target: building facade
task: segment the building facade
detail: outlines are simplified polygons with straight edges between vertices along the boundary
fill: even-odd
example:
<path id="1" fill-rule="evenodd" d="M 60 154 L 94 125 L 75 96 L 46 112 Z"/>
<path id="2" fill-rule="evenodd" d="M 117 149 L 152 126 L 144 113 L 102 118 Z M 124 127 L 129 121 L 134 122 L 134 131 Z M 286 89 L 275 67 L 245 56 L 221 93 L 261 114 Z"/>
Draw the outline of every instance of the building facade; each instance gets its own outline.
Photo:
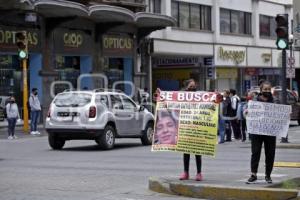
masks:
<path id="1" fill-rule="evenodd" d="M 267 0 L 244 0 L 242 3 L 238 0 L 174 0 L 156 1 L 147 1 L 161 8 L 156 10 L 152 5 L 152 12 L 157 12 L 174 17 L 177 21 L 176 27 L 170 27 L 164 30 L 153 32 L 151 35 L 151 56 L 152 78 L 153 88 L 158 87 L 168 90 L 176 90 L 182 88 L 182 80 L 192 77 L 196 79 L 199 83 L 200 89 L 209 90 L 217 90 L 221 91 L 224 89 L 235 88 L 240 95 L 245 93 L 252 86 L 256 86 L 260 79 L 269 80 L 274 85 L 279 85 L 282 64 L 281 51 L 276 49 L 276 25 L 275 18 L 277 14 L 281 14 L 288 13 L 291 20 L 292 14 L 292 0 L 283 1 Z M 295 63 L 296 68 L 300 67 L 298 51 L 294 51 Z"/>
<path id="2" fill-rule="evenodd" d="M 44 115 L 47 113 L 48 107 L 55 94 L 67 89 L 92 89 L 106 87 L 110 88 L 114 87 L 122 90 L 129 95 L 133 95 L 132 81 L 137 88 L 146 86 L 147 75 L 141 69 L 141 58 L 139 49 L 144 38 L 152 32 L 175 24 L 175 20 L 169 16 L 145 12 L 147 6 L 145 0 L 114 0 L 110 1 L 98 0 L 83 1 L 47 0 L 28 0 L 22 1 L 15 0 L 7 2 L 0 0 L 0 88 L 1 96 L 15 95 L 19 106 L 23 108 L 23 82 L 24 72 L 21 67 L 21 60 L 17 57 L 18 49 L 16 43 L 16 32 L 21 31 L 26 31 L 29 49 L 28 68 L 28 93 L 33 88 L 39 88 L 39 97 L 43 107 Z"/>

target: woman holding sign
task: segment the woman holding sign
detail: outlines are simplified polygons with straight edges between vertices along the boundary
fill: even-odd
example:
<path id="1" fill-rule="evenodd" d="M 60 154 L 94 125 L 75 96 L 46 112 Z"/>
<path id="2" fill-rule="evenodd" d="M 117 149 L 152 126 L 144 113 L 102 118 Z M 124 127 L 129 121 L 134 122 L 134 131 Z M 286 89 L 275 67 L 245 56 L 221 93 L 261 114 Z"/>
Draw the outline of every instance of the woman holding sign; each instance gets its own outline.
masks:
<path id="1" fill-rule="evenodd" d="M 253 135 L 251 135 L 251 153 L 252 151 L 251 160 L 251 175 L 247 182 L 248 184 L 256 182 L 257 178 L 257 174 L 259 163 L 261 153 L 262 145 L 264 142 L 265 160 L 265 179 L 267 183 L 272 183 L 271 174 L 273 167 L 275 155 L 276 140 L 276 136 L 263 135 L 259 135 L 255 133 L 249 133 Z M 260 84 L 260 92 L 254 100 L 256 100 L 262 102 L 270 103 L 274 103 L 274 99 L 271 92 L 271 84 L 266 81 Z"/>
<path id="2" fill-rule="evenodd" d="M 183 154 L 184 171 L 181 175 L 179 179 L 181 180 L 185 180 L 189 179 L 189 168 L 190 154 Z M 201 170 L 202 164 L 202 159 L 201 155 L 195 155 L 197 169 L 197 173 L 195 179 L 197 181 L 202 181 L 203 177 L 202 176 Z M 191 92 L 191 91 L 195 92 L 196 90 L 196 84 L 194 79 L 188 79 L 190 80 L 186 80 L 185 85 L 185 89 L 183 90 L 187 91 Z"/>

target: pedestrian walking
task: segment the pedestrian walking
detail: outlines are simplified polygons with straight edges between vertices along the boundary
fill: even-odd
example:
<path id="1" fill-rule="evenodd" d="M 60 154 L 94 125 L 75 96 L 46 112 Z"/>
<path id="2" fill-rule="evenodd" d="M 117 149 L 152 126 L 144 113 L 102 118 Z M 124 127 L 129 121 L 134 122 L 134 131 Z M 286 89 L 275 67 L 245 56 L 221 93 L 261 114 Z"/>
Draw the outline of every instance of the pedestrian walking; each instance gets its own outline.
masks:
<path id="1" fill-rule="evenodd" d="M 39 135 L 40 133 L 41 132 L 37 131 L 37 126 L 41 110 L 41 107 L 40 102 L 38 96 L 38 92 L 37 88 L 33 88 L 32 91 L 32 92 L 29 98 L 30 111 L 31 115 L 31 130 L 30 134 L 35 135 Z"/>
<path id="2" fill-rule="evenodd" d="M 15 98 L 12 96 L 11 96 L 9 101 L 6 106 L 7 117 L 8 125 L 8 139 L 16 139 L 17 137 L 15 135 L 15 128 L 17 120 L 18 118 L 19 120 L 19 116 L 18 105 L 16 103 Z"/>
<path id="3" fill-rule="evenodd" d="M 189 179 L 189 170 L 190 154 L 183 153 L 184 172 L 180 175 L 180 180 L 185 180 Z M 202 156 L 200 155 L 195 155 L 196 165 L 197 169 L 197 173 L 195 179 L 197 181 L 201 181 L 203 180 L 202 171 Z M 190 80 L 186 80 L 184 83 L 185 88 L 184 89 L 185 91 L 194 92 L 196 91 L 196 84 L 194 79 L 188 79 Z"/>
<path id="4" fill-rule="evenodd" d="M 276 136 L 260 135 L 255 134 L 257 133 L 250 133 L 251 135 L 251 153 L 252 151 L 251 160 L 251 175 L 247 182 L 245 183 L 252 183 L 256 181 L 257 179 L 257 174 L 259 163 L 261 153 L 262 145 L 264 142 L 265 160 L 265 179 L 267 183 L 272 183 L 271 174 L 273 167 L 275 156 L 276 140 Z M 260 86 L 260 92 L 254 100 L 262 102 L 273 103 L 274 103 L 274 99 L 271 92 L 271 85 L 269 82 L 265 81 Z"/>

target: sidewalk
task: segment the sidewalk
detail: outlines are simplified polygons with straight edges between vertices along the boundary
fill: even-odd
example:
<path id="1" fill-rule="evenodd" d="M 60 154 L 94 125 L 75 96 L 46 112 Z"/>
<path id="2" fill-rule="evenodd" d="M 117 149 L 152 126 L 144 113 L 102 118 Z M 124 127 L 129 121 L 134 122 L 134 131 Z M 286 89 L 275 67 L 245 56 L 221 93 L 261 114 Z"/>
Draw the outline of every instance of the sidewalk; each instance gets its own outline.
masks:
<path id="1" fill-rule="evenodd" d="M 197 182 L 191 179 L 190 180 L 182 181 L 178 180 L 178 177 L 150 177 L 148 183 L 149 189 L 156 192 L 169 194 L 190 197 L 205 199 L 222 200 L 226 199 L 235 200 L 300 200 L 300 195 L 299 184 L 297 189 L 286 189 L 276 188 L 275 186 L 287 180 L 295 178 L 300 178 L 300 168 L 280 168 L 285 171 L 287 176 L 274 175 L 274 184 L 267 184 L 264 180 L 264 174 L 258 174 L 259 179 L 256 184 L 245 184 L 246 179 L 245 174 L 238 172 L 235 174 L 222 174 L 222 176 L 210 174 L 210 179 L 205 179 L 201 182 Z M 277 148 L 283 148 L 294 149 L 294 151 L 299 151 L 300 155 L 300 133 L 298 123 L 291 123 L 288 134 L 289 134 L 289 143 L 277 143 Z M 250 148 L 250 143 L 246 143 L 247 148 Z M 276 140 L 280 142 L 280 139 Z"/>
<path id="2" fill-rule="evenodd" d="M 17 136 L 19 138 L 33 137 L 37 137 L 47 135 L 46 130 L 45 132 L 44 126 L 43 124 L 39 124 L 37 130 L 42 134 L 38 135 L 30 135 L 30 121 L 29 124 L 29 132 L 27 133 L 26 134 L 23 130 L 23 121 L 19 121 L 16 126 L 15 131 L 15 136 Z M 0 139 L 7 139 L 8 135 L 7 134 L 7 121 L 5 120 L 0 122 Z"/>

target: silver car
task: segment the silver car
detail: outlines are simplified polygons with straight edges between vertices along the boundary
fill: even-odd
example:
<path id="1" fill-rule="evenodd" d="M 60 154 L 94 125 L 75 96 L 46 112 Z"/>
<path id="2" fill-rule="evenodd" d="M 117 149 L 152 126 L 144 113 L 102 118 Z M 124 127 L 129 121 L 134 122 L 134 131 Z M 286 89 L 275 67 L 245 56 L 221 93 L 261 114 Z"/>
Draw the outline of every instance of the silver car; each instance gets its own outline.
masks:
<path id="1" fill-rule="evenodd" d="M 102 149 L 113 149 L 115 142 L 115 138 L 140 138 L 143 145 L 148 145 L 152 144 L 154 119 L 153 114 L 142 106 L 138 105 L 128 96 L 121 92 L 102 90 L 96 90 L 92 91 L 69 91 L 60 93 L 55 97 L 50 105 L 45 124 L 45 127 L 48 133 L 48 137 L 49 145 L 54 149 L 62 149 L 66 140 L 79 140 L 83 139 L 94 140 L 99 144 Z"/>

